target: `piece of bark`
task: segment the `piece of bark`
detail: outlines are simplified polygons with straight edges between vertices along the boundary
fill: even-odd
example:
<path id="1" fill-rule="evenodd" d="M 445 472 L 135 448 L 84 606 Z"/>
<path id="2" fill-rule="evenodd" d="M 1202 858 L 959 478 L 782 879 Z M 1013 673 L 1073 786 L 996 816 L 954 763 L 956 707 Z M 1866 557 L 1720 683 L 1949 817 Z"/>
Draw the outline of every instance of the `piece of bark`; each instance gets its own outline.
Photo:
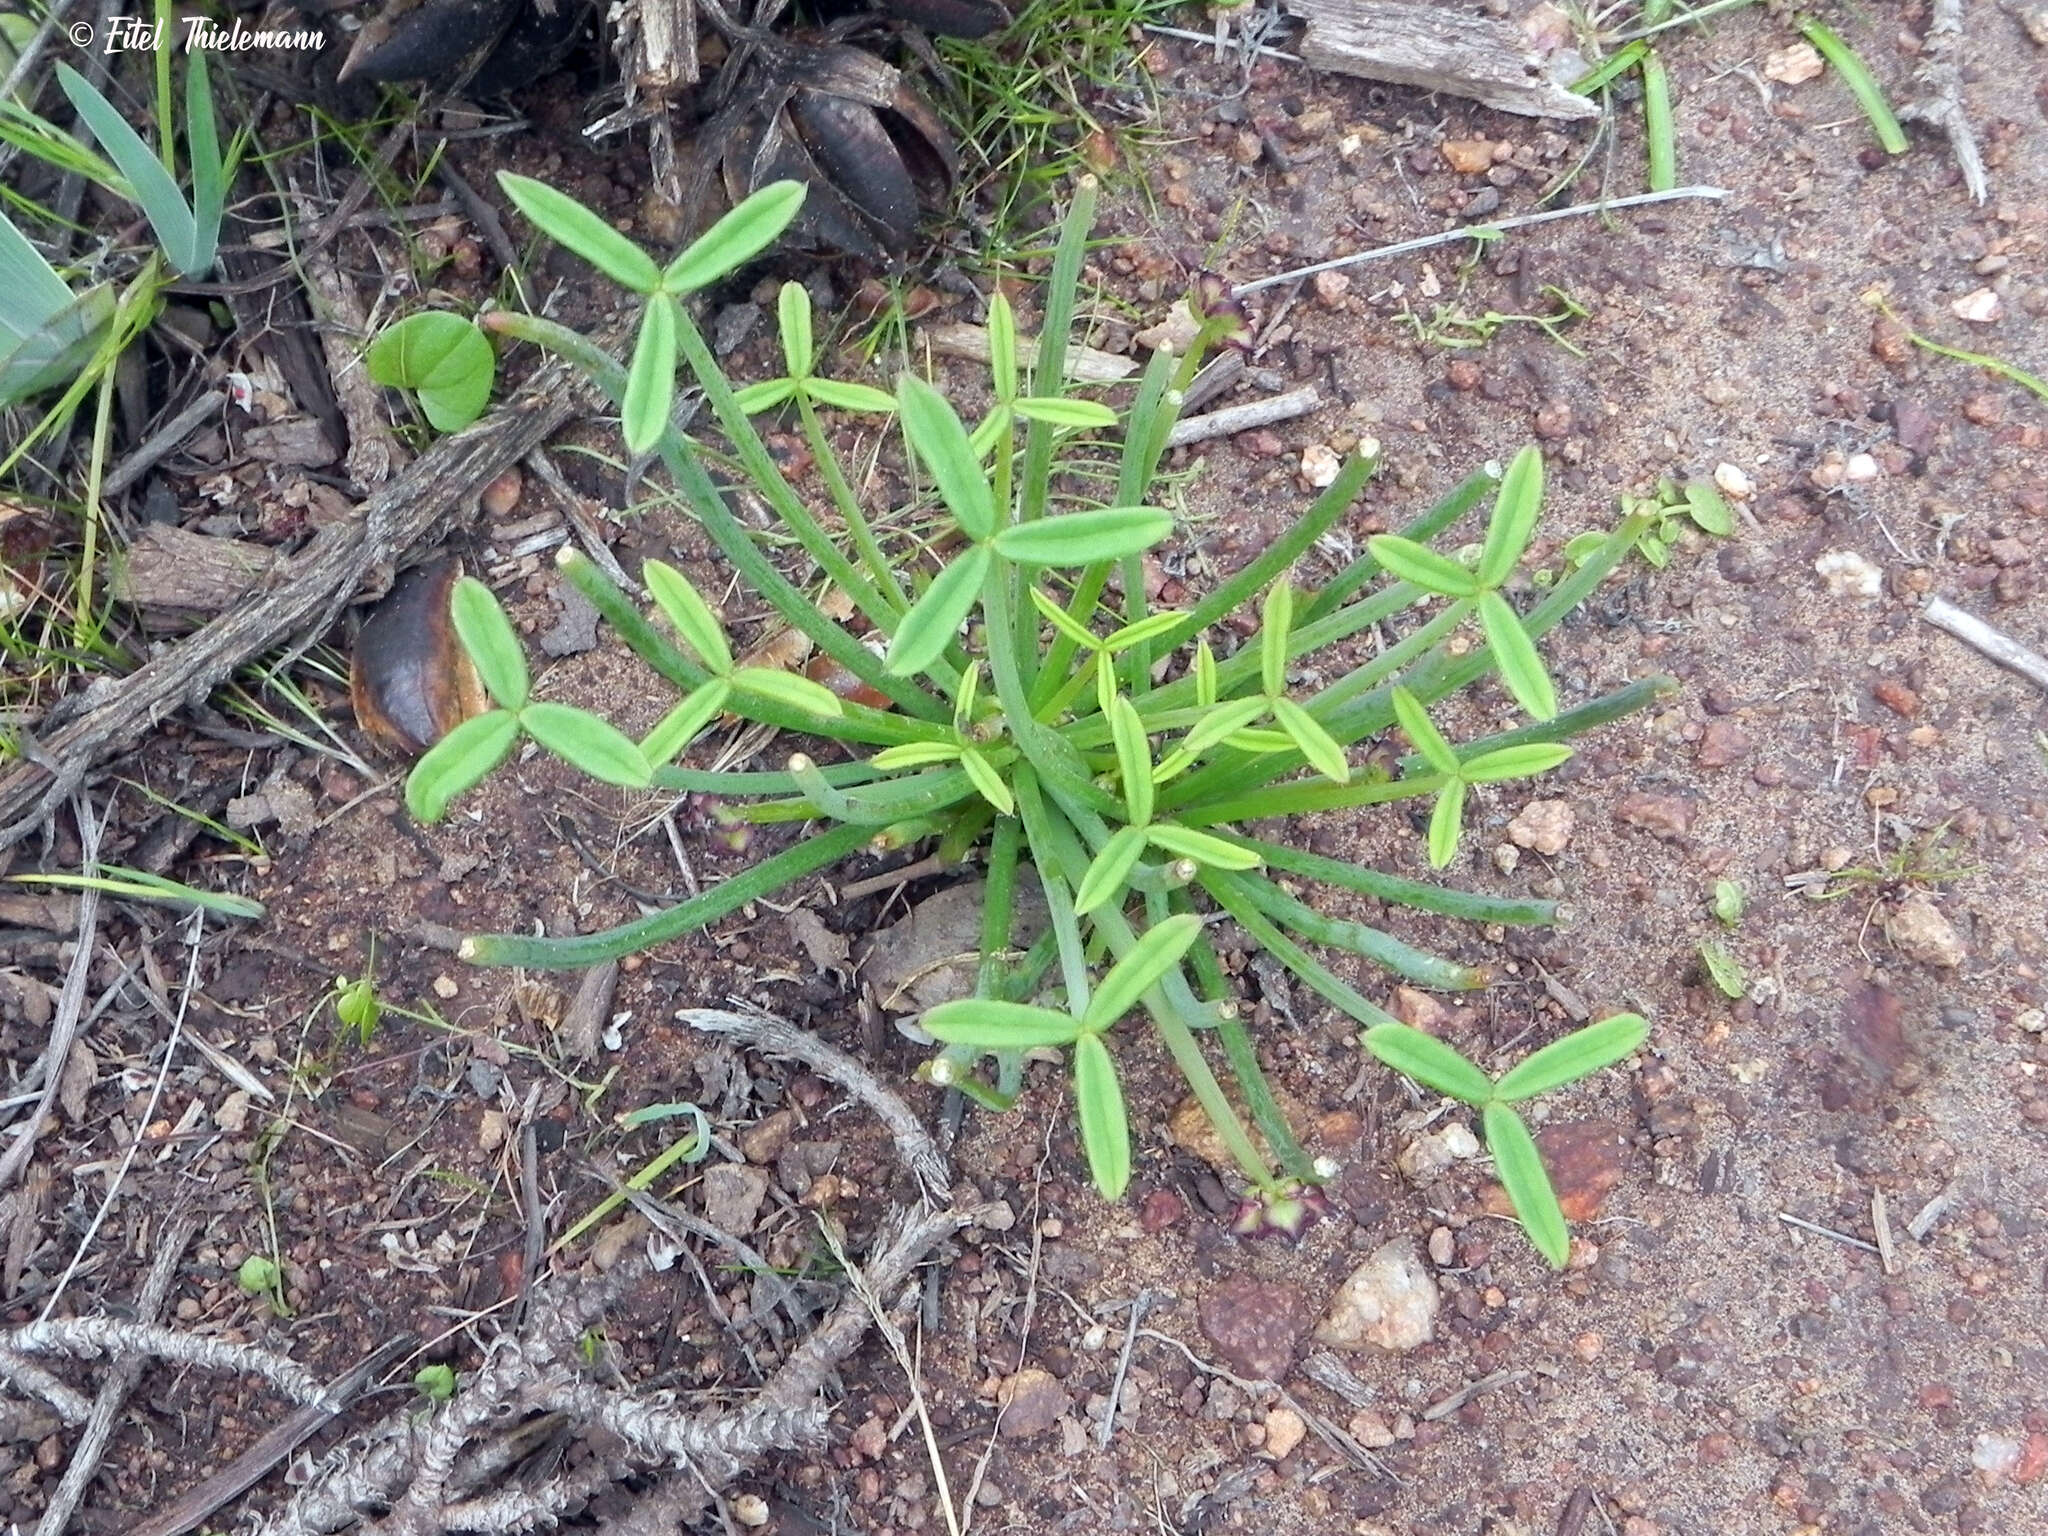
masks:
<path id="1" fill-rule="evenodd" d="M 1065 358 L 1065 370 L 1068 378 L 1084 383 L 1116 383 L 1128 377 L 1139 368 L 1135 359 L 1085 346 L 1070 346 Z M 992 358 L 986 328 L 962 322 L 925 327 L 922 334 L 934 353 L 967 361 L 986 363 Z M 1019 367 L 1035 368 L 1037 360 L 1037 338 L 1018 336 L 1016 348 Z"/>
<path id="2" fill-rule="evenodd" d="M 391 562 L 475 514 L 476 489 L 516 463 L 575 414 L 595 410 L 593 390 L 571 364 L 554 360 L 542 366 L 514 399 L 468 430 L 443 438 L 361 506 L 359 518 L 322 528 L 306 548 L 282 566 L 273 586 L 244 600 L 130 675 L 104 686 L 103 700 L 36 744 L 36 753 L 0 770 L 0 849 L 39 827 L 48 810 L 79 784 L 99 758 L 127 750 L 158 721 L 187 702 L 198 702 L 245 661 L 307 632 L 317 636 L 331 625 L 377 563 Z"/>
<path id="3" fill-rule="evenodd" d="M 369 377 L 363 356 L 370 341 L 368 322 L 354 289 L 342 273 L 331 247 L 310 256 L 304 264 L 310 289 L 326 313 L 319 334 L 329 373 L 347 427 L 348 444 L 345 462 L 350 479 L 358 489 L 367 493 L 385 485 L 410 462 L 410 454 L 399 442 L 385 419 L 380 388 Z"/>
<path id="4" fill-rule="evenodd" d="M 146 610 L 174 609 L 212 614 L 222 612 L 266 585 L 280 558 L 275 549 L 235 539 L 204 535 L 170 524 L 150 524 L 140 531 L 112 576 L 112 594 L 123 604 Z"/>
<path id="5" fill-rule="evenodd" d="M 1519 28 L 1508 22 L 1450 11 L 1434 5 L 1393 3 L 1389 0 L 1285 0 L 1284 9 L 1309 25 L 1298 47 L 1301 57 L 1313 67 L 1465 97 L 1497 109 L 1533 117 L 1576 119 L 1599 116 L 1596 102 L 1570 92 L 1564 54 L 1548 62 Z"/>

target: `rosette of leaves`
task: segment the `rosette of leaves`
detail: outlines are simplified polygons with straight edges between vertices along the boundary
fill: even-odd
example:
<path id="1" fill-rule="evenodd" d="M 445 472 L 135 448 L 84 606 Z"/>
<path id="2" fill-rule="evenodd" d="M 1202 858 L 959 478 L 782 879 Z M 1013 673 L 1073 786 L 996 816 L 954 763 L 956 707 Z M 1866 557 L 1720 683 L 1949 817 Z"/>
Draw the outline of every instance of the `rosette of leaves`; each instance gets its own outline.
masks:
<path id="1" fill-rule="evenodd" d="M 594 766 L 664 791 L 706 793 L 754 824 L 811 824 L 812 832 L 699 896 L 602 933 L 560 938 L 473 934 L 461 951 L 473 963 L 568 969 L 664 943 L 859 851 L 929 847 L 943 863 L 979 862 L 986 881 L 974 997 L 924 1018 L 940 1048 L 926 1074 L 996 1108 L 1015 1100 L 1028 1059 L 1051 1052 L 1070 1062 L 1083 1147 L 1102 1194 L 1121 1195 L 1148 1127 L 1130 1125 L 1117 1069 L 1123 1044 L 1147 1029 L 1186 1078 L 1274 1224 L 1306 1220 L 1319 1173 L 1281 1114 L 1226 981 L 1212 925 L 1226 914 L 1324 1001 L 1371 1030 L 1393 1020 L 1323 956 L 1350 955 L 1415 986 L 1457 990 L 1483 985 L 1488 974 L 1328 910 L 1346 892 L 1488 925 L 1550 922 L 1551 903 L 1466 892 L 1310 853 L 1243 828 L 1301 813 L 1434 797 L 1433 862 L 1450 863 L 1466 795 L 1476 787 L 1544 772 L 1569 755 L 1566 739 L 1650 702 L 1670 686 L 1656 678 L 1562 708 L 1535 642 L 1586 598 L 1643 529 L 1634 518 L 1524 613 L 1508 595 L 1542 507 L 1541 461 L 1533 449 L 1476 475 L 1313 590 L 1289 573 L 1355 503 L 1375 466 L 1362 454 L 1251 562 L 1186 609 L 1151 609 L 1142 562 L 1175 528 L 1156 488 L 1182 385 L 1242 319 L 1215 295 L 1200 295 L 1200 339 L 1185 357 L 1156 356 L 1121 410 L 1069 391 L 1060 345 L 1043 345 L 1027 379 L 1011 308 L 998 292 L 989 305 L 993 404 L 971 424 L 936 387 L 906 371 L 889 398 L 820 377 L 808 300 L 788 286 L 778 307 L 787 375 L 743 391 L 726 378 L 685 308 L 662 300 L 652 266 L 607 256 L 652 297 L 724 440 L 720 450 L 854 608 L 849 623 L 829 618 L 731 507 L 699 447 L 652 413 L 638 418 L 672 484 L 744 587 L 863 687 L 836 705 L 739 675 L 709 613 L 677 574 L 649 566 L 653 611 L 642 611 L 579 552 L 561 555 L 562 570 L 682 702 L 627 754 L 608 739 Z M 818 412 L 891 409 L 937 518 L 865 520 L 839 504 L 846 478 Z M 772 770 L 689 767 L 688 739 L 719 710 L 843 744 L 845 760 L 823 765 L 803 751 Z M 415 809 L 436 814 L 523 730 L 573 762 L 584 748 L 558 728 L 543 738 L 521 703 L 492 685 L 503 718 L 476 731 L 474 756 L 443 745 L 416 769 Z M 628 367 L 574 330 L 502 312 L 481 323 L 571 357 L 623 405 L 668 385 L 647 377 L 643 346 Z M 1426 719 L 1429 705 L 1495 676 L 1533 717 L 1523 727 L 1453 748 Z M 767 453 L 755 415 L 795 414 L 845 526 L 844 548 Z M 1043 307 L 1040 337 L 1068 336 L 1095 189 L 1085 180 L 1061 231 Z M 726 271 L 770 242 L 801 194 L 767 189 L 746 234 L 718 245 Z M 1432 540 L 1490 498 L 1484 545 L 1470 566 L 1436 553 Z M 1041 885 L 1050 923 L 1028 946 L 1012 938 L 1022 880 Z M 1237 646 L 1223 621 L 1247 607 L 1259 617 L 1257 641 Z M 527 201 L 562 228 L 583 227 L 557 194 Z M 922 527 L 921 545 L 882 549 L 876 527 Z M 1377 626 L 1391 639 L 1373 655 L 1331 649 Z M 690 262 L 693 284 L 720 277 L 719 263 Z M 1481 644 L 1452 646 L 1470 624 Z"/>

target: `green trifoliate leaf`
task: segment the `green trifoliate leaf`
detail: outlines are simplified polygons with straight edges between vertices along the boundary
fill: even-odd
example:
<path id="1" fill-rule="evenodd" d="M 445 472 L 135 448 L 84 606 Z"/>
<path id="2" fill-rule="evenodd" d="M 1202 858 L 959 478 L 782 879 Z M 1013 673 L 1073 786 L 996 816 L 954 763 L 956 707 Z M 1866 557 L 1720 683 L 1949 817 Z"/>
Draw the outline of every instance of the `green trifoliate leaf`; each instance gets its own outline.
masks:
<path id="1" fill-rule="evenodd" d="M 778 238 L 797 215 L 805 199 L 807 187 L 797 181 L 778 181 L 758 190 L 740 202 L 686 248 L 662 272 L 659 283 L 667 293 L 680 296 L 695 291 L 731 274 Z"/>
<path id="2" fill-rule="evenodd" d="M 1129 821 L 1135 826 L 1145 826 L 1151 819 L 1155 796 L 1148 742 L 1142 719 L 1129 698 L 1120 694 L 1113 698 L 1109 719 Z"/>
<path id="3" fill-rule="evenodd" d="M 1554 1268 L 1563 1268 L 1569 1259 L 1570 1246 L 1567 1226 L 1536 1144 L 1518 1114 L 1505 1104 L 1491 1103 L 1482 1110 L 1482 1125 L 1502 1184 L 1523 1227 L 1535 1247 Z"/>
<path id="4" fill-rule="evenodd" d="M 812 323 L 812 306 L 809 293 L 800 282 L 785 281 L 778 294 L 777 311 L 779 335 L 787 369 L 792 378 L 807 378 L 813 370 L 815 360 Z"/>
<path id="5" fill-rule="evenodd" d="M 1648 1025 L 1639 1015 L 1623 1013 L 1584 1027 L 1531 1054 L 1499 1080 L 1493 1091 L 1496 1098 L 1506 1103 L 1527 1099 L 1577 1080 L 1620 1061 L 1640 1049 L 1647 1037 Z"/>
<path id="6" fill-rule="evenodd" d="M 987 546 L 979 544 L 960 555 L 943 569 L 899 623 L 886 659 L 886 669 L 891 675 L 904 676 L 919 672 L 937 659 L 953 639 L 977 600 L 993 556 Z"/>
<path id="7" fill-rule="evenodd" d="M 730 676 L 735 687 L 784 707 L 798 710 L 824 718 L 837 718 L 844 714 L 843 702 L 829 688 L 807 677 L 773 668 L 755 667 L 739 667 Z"/>
<path id="8" fill-rule="evenodd" d="M 510 622 L 490 589 L 475 578 L 464 576 L 455 583 L 450 599 L 450 616 L 455 629 L 488 692 L 496 703 L 514 712 L 525 705 L 531 685 L 521 645 Z"/>
<path id="9" fill-rule="evenodd" d="M 1080 1023 L 1069 1015 L 1044 1008 L 989 999 L 963 999 L 941 1004 L 925 1012 L 919 1019 L 920 1027 L 944 1043 L 991 1051 L 1016 1051 L 1071 1044 L 1081 1035 Z"/>
<path id="10" fill-rule="evenodd" d="M 1368 539 L 1368 552 L 1383 568 L 1396 577 L 1432 592 L 1455 597 L 1471 597 L 1480 590 L 1473 574 L 1456 562 L 1416 542 L 1393 535 L 1379 535 Z"/>
<path id="11" fill-rule="evenodd" d="M 594 211 L 545 183 L 501 170 L 497 180 L 510 199 L 540 231 L 584 259 L 620 285 L 638 293 L 651 294 L 661 285 L 661 272 L 651 257 Z"/>
<path id="12" fill-rule="evenodd" d="M 1558 711 L 1554 688 L 1536 650 L 1518 616 L 1498 592 L 1489 591 L 1481 595 L 1478 606 L 1480 620 L 1502 680 L 1523 709 L 1538 720 L 1552 720 Z"/>
<path id="13" fill-rule="evenodd" d="M 1146 845 L 1147 828 L 1127 826 L 1117 830 L 1096 854 L 1085 873 L 1075 897 L 1076 915 L 1085 915 L 1106 904 L 1120 903 L 1130 875 Z"/>
<path id="14" fill-rule="evenodd" d="M 1396 685 L 1390 693 L 1397 722 L 1415 749 L 1435 771 L 1456 777 L 1461 771 L 1456 754 L 1429 718 L 1425 708 L 1407 688 Z"/>
<path id="15" fill-rule="evenodd" d="M 1130 1183 L 1131 1157 L 1126 1107 L 1112 1057 L 1099 1035 L 1085 1034 L 1075 1042 L 1074 1074 L 1077 1114 L 1091 1174 L 1099 1193 L 1108 1201 L 1119 1200 Z"/>
<path id="16" fill-rule="evenodd" d="M 902 426 L 913 452 L 933 477 L 941 497 L 963 531 L 973 540 L 984 541 L 996 530 L 996 511 L 986 473 L 957 413 L 942 394 L 907 369 L 898 378 L 897 405 Z"/>
<path id="17" fill-rule="evenodd" d="M 503 761 L 519 735 L 519 718 L 509 710 L 498 709 L 460 723 L 421 758 L 408 775 L 405 792 L 408 809 L 423 824 L 439 822 L 452 800 L 478 783 Z"/>
<path id="18" fill-rule="evenodd" d="M 1208 867 L 1224 870 L 1246 870 L 1259 867 L 1263 861 L 1256 853 L 1209 833 L 1171 823 L 1163 823 L 1143 829 L 1151 845 L 1176 858 L 1188 858 Z"/>
<path id="19" fill-rule="evenodd" d="M 1156 983 L 1177 964 L 1201 932 L 1203 921 L 1198 915 L 1187 913 L 1175 915 L 1149 928 L 1103 978 L 1092 995 L 1082 1021 L 1083 1031 L 1109 1030 Z"/>
<path id="20" fill-rule="evenodd" d="M 1343 748 L 1328 731 L 1301 706 L 1283 695 L 1270 700 L 1275 720 L 1313 768 L 1338 783 L 1349 782 L 1350 770 Z"/>
<path id="21" fill-rule="evenodd" d="M 646 303 L 620 410 L 626 447 L 637 456 L 653 451 L 668 428 L 674 398 L 677 316 L 675 300 L 667 294 L 653 294 Z"/>
<path id="22" fill-rule="evenodd" d="M 1439 792 L 1432 812 L 1427 841 L 1429 862 L 1433 868 L 1445 868 L 1454 860 L 1462 828 L 1462 814 L 1467 794 L 1467 784 L 1461 779 L 1451 779 Z"/>
<path id="23" fill-rule="evenodd" d="M 1527 743 L 1498 749 L 1477 755 L 1460 766 L 1459 775 L 1468 783 L 1485 783 L 1532 777 L 1557 767 L 1573 755 L 1573 749 L 1560 743 Z"/>
<path id="24" fill-rule="evenodd" d="M 1493 1096 L 1493 1084 L 1483 1071 L 1448 1044 L 1406 1024 L 1383 1023 L 1366 1030 L 1360 1040 L 1364 1048 L 1382 1062 L 1427 1088 L 1470 1104 L 1484 1104 Z"/>
<path id="25" fill-rule="evenodd" d="M 1540 451 L 1531 444 L 1521 449 L 1510 463 L 1501 481 L 1477 571 L 1478 582 L 1485 587 L 1498 587 L 1513 570 L 1527 546 L 1537 521 L 1543 495 L 1543 461 Z"/>
<path id="26" fill-rule="evenodd" d="M 659 560 L 647 560 L 643 566 L 643 580 L 655 602 L 679 637 L 711 672 L 723 674 L 732 670 L 733 658 L 718 618 L 687 578 L 673 566 Z"/>
<path id="27" fill-rule="evenodd" d="M 1168 536 L 1173 528 L 1170 514 L 1150 507 L 1114 507 L 1048 517 L 1003 528 L 995 535 L 995 549 L 1006 558 L 1025 564 L 1065 566 L 1086 565 L 1138 554 Z"/>
<path id="28" fill-rule="evenodd" d="M 1283 578 L 1272 585 L 1263 604 L 1260 637 L 1260 658 L 1262 687 L 1268 698 L 1276 698 L 1285 692 L 1287 649 L 1294 605 L 1291 584 Z"/>
<path id="29" fill-rule="evenodd" d="M 637 744 L 600 716 L 576 707 L 553 702 L 531 702 L 520 711 L 520 726 L 540 745 L 593 778 L 626 788 L 644 788 L 651 782 L 652 768 Z"/>
<path id="30" fill-rule="evenodd" d="M 984 754 L 976 748 L 966 747 L 960 751 L 960 761 L 976 791 L 999 815 L 1012 815 L 1015 811 L 1015 803 L 1010 789 Z"/>
<path id="31" fill-rule="evenodd" d="M 640 743 L 640 750 L 651 768 L 663 766 L 673 760 L 724 707 L 732 687 L 724 678 L 713 678 L 695 689 L 667 713 Z"/>

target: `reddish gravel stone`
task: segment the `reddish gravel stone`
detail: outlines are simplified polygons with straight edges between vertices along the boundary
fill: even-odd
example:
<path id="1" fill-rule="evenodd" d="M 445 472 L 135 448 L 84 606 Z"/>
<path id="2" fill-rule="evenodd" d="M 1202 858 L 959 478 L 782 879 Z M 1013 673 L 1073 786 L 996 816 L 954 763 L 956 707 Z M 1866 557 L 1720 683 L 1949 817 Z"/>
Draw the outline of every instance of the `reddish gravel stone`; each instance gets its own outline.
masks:
<path id="1" fill-rule="evenodd" d="M 1226 1362 L 1239 1374 L 1254 1379 L 1282 1381 L 1291 1370 L 1297 1346 L 1309 1322 L 1302 1290 L 1292 1285 L 1241 1278 L 1227 1281 L 1205 1292 L 1199 1304 L 1199 1320 L 1203 1332 Z"/>
<path id="2" fill-rule="evenodd" d="M 1684 795 L 1637 792 L 1624 797 L 1616 807 L 1616 817 L 1621 823 L 1643 829 L 1666 841 L 1681 842 L 1688 836 L 1697 810 L 1696 802 Z"/>
<path id="3" fill-rule="evenodd" d="M 1706 725 L 1697 750 L 1696 760 L 1700 767 L 1711 769 L 1726 767 L 1749 756 L 1754 749 L 1754 743 L 1746 731 L 1732 719 L 1720 718 L 1711 721 Z"/>

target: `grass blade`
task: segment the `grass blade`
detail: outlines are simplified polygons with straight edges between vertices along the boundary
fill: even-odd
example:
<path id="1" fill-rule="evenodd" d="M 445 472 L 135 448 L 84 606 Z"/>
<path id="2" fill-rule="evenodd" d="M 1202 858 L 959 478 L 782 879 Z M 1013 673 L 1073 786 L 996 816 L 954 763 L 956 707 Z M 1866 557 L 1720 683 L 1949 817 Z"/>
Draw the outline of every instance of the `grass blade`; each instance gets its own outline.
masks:
<path id="1" fill-rule="evenodd" d="M 1909 150 L 1909 141 L 1878 84 L 1859 56 L 1829 28 L 1820 22 L 1811 20 L 1801 23 L 1802 34 L 1842 76 L 1845 83 L 1870 121 L 1882 148 L 1888 155 L 1902 155 Z"/>
<path id="2" fill-rule="evenodd" d="M 68 65 L 60 63 L 56 67 L 60 86 L 83 122 L 125 178 L 134 199 L 147 218 L 172 265 L 184 276 L 196 278 L 206 269 L 197 263 L 201 254 L 197 223 L 178 186 L 157 156 L 106 97 Z"/>

